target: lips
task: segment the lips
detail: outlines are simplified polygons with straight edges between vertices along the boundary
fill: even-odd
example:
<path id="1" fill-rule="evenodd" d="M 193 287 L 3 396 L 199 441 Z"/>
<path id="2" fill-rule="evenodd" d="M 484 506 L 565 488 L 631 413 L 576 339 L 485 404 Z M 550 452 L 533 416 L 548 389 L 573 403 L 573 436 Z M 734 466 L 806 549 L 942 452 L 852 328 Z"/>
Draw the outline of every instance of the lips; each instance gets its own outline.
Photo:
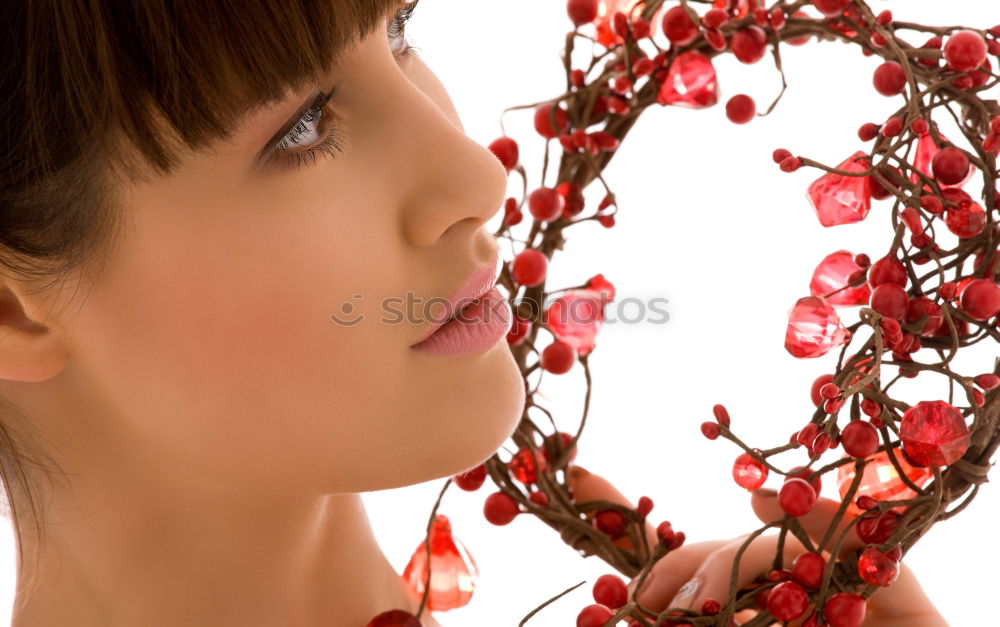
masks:
<path id="1" fill-rule="evenodd" d="M 447 311 L 453 312 L 448 319 L 437 321 L 432 321 L 428 330 L 425 334 L 416 344 L 418 344 L 426 339 L 447 323 L 453 320 L 466 308 L 493 288 L 499 275 L 500 264 L 499 249 L 494 252 L 493 260 L 488 264 L 470 273 L 466 279 L 454 292 L 448 300 Z"/>

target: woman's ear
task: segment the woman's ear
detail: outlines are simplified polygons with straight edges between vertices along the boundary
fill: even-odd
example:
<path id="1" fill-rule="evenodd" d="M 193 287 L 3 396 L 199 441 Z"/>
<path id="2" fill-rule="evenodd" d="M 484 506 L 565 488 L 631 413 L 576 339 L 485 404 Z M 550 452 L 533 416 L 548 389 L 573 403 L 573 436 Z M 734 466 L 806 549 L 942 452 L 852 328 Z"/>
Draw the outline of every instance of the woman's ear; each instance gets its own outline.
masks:
<path id="1" fill-rule="evenodd" d="M 29 300 L 14 283 L 0 282 L 0 379 L 27 382 L 39 382 L 52 378 L 61 372 L 68 362 L 69 352 L 64 337 L 32 317 L 42 301 Z"/>

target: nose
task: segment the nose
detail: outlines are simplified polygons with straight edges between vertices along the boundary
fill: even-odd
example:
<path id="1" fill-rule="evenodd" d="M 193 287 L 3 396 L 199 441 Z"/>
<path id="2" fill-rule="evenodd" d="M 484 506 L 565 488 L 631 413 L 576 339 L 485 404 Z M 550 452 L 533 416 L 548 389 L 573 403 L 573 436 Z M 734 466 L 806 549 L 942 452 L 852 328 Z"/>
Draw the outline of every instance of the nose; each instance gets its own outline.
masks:
<path id="1" fill-rule="evenodd" d="M 392 118 L 402 127 L 394 134 L 398 151 L 394 158 L 408 167 L 395 173 L 394 185 L 405 193 L 400 205 L 403 234 L 407 242 L 414 246 L 432 246 L 447 234 L 459 230 L 469 237 L 502 208 L 507 188 L 508 175 L 503 165 L 489 149 L 476 142 L 465 133 L 450 98 L 442 85 L 426 66 L 420 64 L 409 77 L 403 76 L 394 89 L 393 105 L 400 108 Z"/>

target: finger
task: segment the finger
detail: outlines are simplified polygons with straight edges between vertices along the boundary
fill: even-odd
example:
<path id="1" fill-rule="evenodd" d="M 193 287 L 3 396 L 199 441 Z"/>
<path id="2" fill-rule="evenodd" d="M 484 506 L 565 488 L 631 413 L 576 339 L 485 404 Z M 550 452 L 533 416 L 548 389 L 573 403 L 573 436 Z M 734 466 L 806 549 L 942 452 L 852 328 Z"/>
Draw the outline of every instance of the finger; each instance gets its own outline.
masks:
<path id="1" fill-rule="evenodd" d="M 797 518 L 807 534 L 817 545 L 822 541 L 836 515 L 841 503 L 828 498 L 818 498 L 811 510 Z M 762 522 L 769 523 L 783 519 L 786 515 L 778 503 L 777 493 L 773 490 L 759 489 L 752 492 L 752 506 L 755 513 Z M 840 555 L 864 546 L 864 542 L 852 531 L 847 534 L 840 549 Z M 855 516 L 845 512 L 831 538 L 832 543 L 837 542 L 842 532 L 848 527 Z M 825 547 L 826 551 L 831 547 Z"/>
<path id="2" fill-rule="evenodd" d="M 574 465 L 567 470 L 567 482 L 572 492 L 574 502 L 579 503 L 595 500 L 606 500 L 621 505 L 630 509 L 635 509 L 634 505 L 606 479 L 579 466 Z M 658 541 L 655 527 L 647 520 L 644 527 L 650 548 L 654 546 Z M 613 541 L 616 546 L 634 551 L 630 537 L 626 536 Z"/>
<path id="3" fill-rule="evenodd" d="M 658 612 L 667 608 L 670 601 L 685 582 L 689 581 L 698 567 L 712 552 L 728 544 L 729 540 L 719 540 L 684 545 L 673 550 L 656 562 L 644 580 L 643 585 L 636 598 L 640 604 L 649 609 Z M 639 579 L 635 579 L 627 587 L 631 593 Z"/>
<path id="4" fill-rule="evenodd" d="M 736 588 L 740 589 L 748 586 L 758 577 L 767 573 L 772 567 L 776 553 L 779 534 L 757 536 L 740 552 L 749 536 L 745 535 L 730 541 L 706 557 L 688 582 L 683 585 L 667 607 L 673 607 L 700 610 L 706 599 L 714 599 L 724 605 L 729 596 L 734 565 L 739 555 L 739 563 L 737 567 Z M 789 563 L 798 555 L 806 551 L 804 546 L 792 536 L 786 536 L 783 549 L 783 563 Z"/>
<path id="5" fill-rule="evenodd" d="M 898 579 L 889 586 L 876 591 L 869 602 L 867 611 L 868 619 L 874 624 L 895 624 L 916 627 L 920 625 L 942 625 L 946 623 L 924 591 L 912 570 L 901 562 Z"/>

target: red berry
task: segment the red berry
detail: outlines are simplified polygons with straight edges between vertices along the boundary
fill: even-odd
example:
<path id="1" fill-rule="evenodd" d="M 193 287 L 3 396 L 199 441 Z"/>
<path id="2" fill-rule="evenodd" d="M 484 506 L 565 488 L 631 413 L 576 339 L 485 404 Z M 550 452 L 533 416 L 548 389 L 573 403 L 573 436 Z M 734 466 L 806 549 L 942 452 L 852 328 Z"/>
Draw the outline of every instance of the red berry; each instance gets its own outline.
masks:
<path id="1" fill-rule="evenodd" d="M 815 379 L 812 385 L 810 393 L 811 399 L 814 405 L 818 406 L 823 400 L 820 393 L 821 388 L 828 383 L 832 382 L 833 378 L 834 378 L 832 374 L 823 374 Z"/>
<path id="2" fill-rule="evenodd" d="M 533 503 L 542 507 L 547 507 L 549 503 L 548 495 L 543 492 L 537 491 L 532 491 L 529 495 L 529 500 Z"/>
<path id="3" fill-rule="evenodd" d="M 656 531 L 659 542 L 669 547 L 675 540 L 676 534 L 672 527 L 671 522 L 665 521 L 658 524 Z"/>
<path id="4" fill-rule="evenodd" d="M 508 173 L 517 166 L 519 158 L 519 151 L 517 142 L 509 137 L 502 137 L 493 141 L 489 146 L 489 148 L 501 162 L 504 166 Z"/>
<path id="5" fill-rule="evenodd" d="M 812 470 L 801 466 L 797 466 L 788 471 L 785 481 L 791 478 L 800 478 L 808 481 L 811 484 L 818 495 L 822 489 L 822 481 L 821 476 L 817 474 L 811 481 L 808 477 L 812 474 Z"/>
<path id="6" fill-rule="evenodd" d="M 534 125 L 537 132 L 547 139 L 551 139 L 568 130 L 569 126 L 569 121 L 568 116 L 565 110 L 557 106 L 555 106 L 555 126 L 550 120 L 551 111 L 554 105 L 550 103 L 541 106 L 536 109 L 534 120 Z"/>
<path id="7" fill-rule="evenodd" d="M 517 502 L 510 496 L 502 492 L 495 492 L 487 497 L 484 504 L 484 516 L 491 523 L 495 525 L 501 526 L 509 524 L 520 512 Z"/>
<path id="8" fill-rule="evenodd" d="M 819 554 L 810 552 L 801 554 L 795 558 L 792 564 L 792 575 L 794 580 L 807 587 L 815 589 L 819 589 L 821 586 L 823 575 L 827 565 L 826 560 Z"/>
<path id="9" fill-rule="evenodd" d="M 506 338 L 510 346 L 517 345 L 524 341 L 531 329 L 531 322 L 521 317 L 515 313 L 512 319 L 512 324 Z"/>
<path id="10" fill-rule="evenodd" d="M 872 123 L 864 123 L 858 130 L 858 136 L 860 140 L 865 142 L 870 141 L 878 135 L 879 131 L 879 125 Z"/>
<path id="11" fill-rule="evenodd" d="M 730 43 L 731 48 L 734 55 L 740 61 L 746 64 L 752 64 L 757 62 L 765 55 L 767 48 L 767 36 L 764 30 L 758 26 L 754 25 L 750 25 L 733 34 Z"/>
<path id="12" fill-rule="evenodd" d="M 839 396 L 841 392 L 841 388 L 837 385 L 829 381 L 820 388 L 820 396 L 826 399 L 831 399 L 835 398 Z"/>
<path id="13" fill-rule="evenodd" d="M 545 255 L 536 249 L 529 248 L 524 250 L 514 257 L 512 271 L 513 277 L 520 285 L 531 286 L 537 285 L 544 281 L 547 271 L 548 260 Z"/>
<path id="14" fill-rule="evenodd" d="M 772 154 L 772 158 L 774 162 L 779 164 L 786 158 L 792 156 L 790 152 L 786 149 L 782 148 L 779 148 L 774 150 Z"/>
<path id="15" fill-rule="evenodd" d="M 856 534 L 864 542 L 870 544 L 880 544 L 886 541 L 895 531 L 901 518 L 900 514 L 892 509 L 882 512 L 871 510 L 858 517 L 855 527 Z"/>
<path id="16" fill-rule="evenodd" d="M 797 170 L 801 167 L 801 160 L 796 156 L 790 156 L 785 159 L 781 161 L 779 165 L 781 170 L 785 172 L 793 172 Z"/>
<path id="17" fill-rule="evenodd" d="M 474 468 L 463 473 L 454 476 L 454 483 L 461 489 L 467 491 L 474 491 L 480 488 L 485 481 L 487 474 L 485 466 L 481 464 Z"/>
<path id="18" fill-rule="evenodd" d="M 569 433 L 557 432 L 559 433 L 547 435 L 543 441 L 543 456 L 548 463 L 553 463 L 559 455 L 569 448 L 572 442 L 572 437 Z M 577 456 L 577 447 L 574 446 L 567 461 L 572 462 Z"/>
<path id="19" fill-rule="evenodd" d="M 869 422 L 858 420 L 848 423 L 841 432 L 841 439 L 846 453 L 857 458 L 866 458 L 876 453 L 880 443 L 878 431 Z"/>
<path id="20" fill-rule="evenodd" d="M 905 71 L 899 63 L 892 61 L 880 64 L 876 69 L 873 75 L 873 85 L 878 92 L 885 96 L 894 96 L 902 93 L 905 89 L 907 83 L 906 78 Z"/>
<path id="21" fill-rule="evenodd" d="M 707 439 L 712 440 L 717 439 L 720 433 L 720 428 L 718 424 L 710 421 L 706 421 L 701 424 L 701 432 Z"/>
<path id="22" fill-rule="evenodd" d="M 897 561 L 890 558 L 875 545 L 868 545 L 859 556 L 858 567 L 859 576 L 868 583 L 879 586 L 888 586 L 898 578 L 899 572 L 899 566 Z"/>
<path id="23" fill-rule="evenodd" d="M 781 621 L 790 621 L 798 618 L 805 614 L 809 604 L 808 594 L 800 584 L 793 581 L 785 581 L 771 588 L 767 598 L 767 609 L 775 618 Z"/>
<path id="24" fill-rule="evenodd" d="M 543 471 L 548 467 L 543 457 L 526 447 L 518 450 L 517 452 L 508 463 L 508 467 L 512 475 L 520 482 L 526 484 L 531 484 L 537 481 L 538 476 L 538 472 Z"/>
<path id="25" fill-rule="evenodd" d="M 613 609 L 619 608 L 625 605 L 628 601 L 628 592 L 627 587 L 621 578 L 613 574 L 606 574 L 599 577 L 594 584 L 592 592 L 594 600 L 598 603 Z"/>
<path id="26" fill-rule="evenodd" d="M 674 6 L 665 12 L 662 19 L 662 28 L 665 36 L 676 46 L 683 46 L 692 42 L 698 37 L 699 31 L 699 27 L 691 18 L 683 6 Z"/>
<path id="27" fill-rule="evenodd" d="M 990 279 L 975 279 L 966 286 L 961 295 L 961 309 L 973 319 L 982 321 L 987 320 L 1000 313 L 1000 285 Z"/>
<path id="28" fill-rule="evenodd" d="M 852 0 L 813 0 L 813 4 L 818 11 L 826 17 L 836 17 L 841 15 L 851 1 Z"/>
<path id="29" fill-rule="evenodd" d="M 964 72 L 976 69 L 987 59 L 987 44 L 981 35 L 971 30 L 961 30 L 950 36 L 944 47 L 944 56 L 949 65 L 957 71 Z"/>
<path id="30" fill-rule="evenodd" d="M 718 8 L 714 8 L 707 11 L 701 18 L 702 23 L 707 27 L 713 28 L 717 28 L 724 24 L 729 18 L 728 14 L 722 9 Z"/>
<path id="31" fill-rule="evenodd" d="M 574 25 L 579 26 L 595 21 L 598 14 L 598 0 L 569 0 L 567 4 L 567 12 Z"/>
<path id="32" fill-rule="evenodd" d="M 648 515 L 651 511 L 654 505 L 652 499 L 647 496 L 641 496 L 636 507 L 636 513 L 641 520 L 645 520 Z"/>
<path id="33" fill-rule="evenodd" d="M 403 610 L 395 609 L 380 613 L 376 616 L 368 623 L 366 627 L 421 627 L 422 623 L 413 615 Z"/>
<path id="34" fill-rule="evenodd" d="M 894 258 L 886 256 L 880 259 L 871 266 L 868 275 L 868 281 L 870 286 L 874 288 L 884 283 L 894 283 L 904 288 L 907 283 L 907 275 L 904 267 L 899 261 Z"/>
<path id="35" fill-rule="evenodd" d="M 789 478 L 782 486 L 778 494 L 778 502 L 784 512 L 791 516 L 800 516 L 810 511 L 815 503 L 817 497 L 816 492 L 810 483 L 800 478 Z"/>
<path id="36" fill-rule="evenodd" d="M 878 503 L 875 499 L 867 495 L 863 495 L 858 497 L 855 501 L 857 507 L 863 510 L 869 510 L 877 507 Z"/>
<path id="37" fill-rule="evenodd" d="M 625 533 L 627 528 L 627 521 L 624 515 L 620 511 L 613 509 L 605 509 L 597 512 L 594 516 L 593 523 L 594 527 L 606 534 L 613 539 L 621 538 Z"/>
<path id="38" fill-rule="evenodd" d="M 842 592 L 834 595 L 828 599 L 824 606 L 824 614 L 831 627 L 860 627 L 866 614 L 866 599 L 856 594 Z"/>
<path id="39" fill-rule="evenodd" d="M 569 371 L 572 367 L 576 360 L 576 350 L 569 344 L 560 340 L 557 340 L 546 346 L 542 353 L 540 359 L 540 364 L 543 369 L 554 374 L 563 374 Z"/>
<path id="40" fill-rule="evenodd" d="M 872 292 L 870 298 L 870 306 L 884 316 L 896 319 L 902 319 L 906 314 L 909 304 L 909 296 L 903 288 L 894 283 L 885 283 L 876 287 Z"/>
<path id="41" fill-rule="evenodd" d="M 589 605 L 581 610 L 576 619 L 576 627 L 601 627 L 611 619 L 615 614 L 605 605 L 598 603 L 593 605 Z"/>
<path id="42" fill-rule="evenodd" d="M 932 159 L 931 166 L 934 177 L 940 183 L 946 185 L 956 185 L 965 180 L 971 165 L 964 151 L 954 146 L 949 146 L 940 150 Z"/>
<path id="43" fill-rule="evenodd" d="M 974 379 L 975 384 L 987 391 L 996 388 L 1000 383 L 1000 377 L 991 373 L 977 375 Z"/>
<path id="44" fill-rule="evenodd" d="M 711 598 L 707 598 L 703 603 L 701 609 L 701 613 L 704 615 L 714 615 L 718 614 L 721 610 L 721 606 L 720 602 Z"/>
<path id="45" fill-rule="evenodd" d="M 729 426 L 731 422 L 730 417 L 726 408 L 721 404 L 717 404 L 713 406 L 713 414 L 716 420 L 720 425 Z"/>
<path id="46" fill-rule="evenodd" d="M 551 221 L 561 216 L 564 209 L 564 202 L 563 198 L 555 189 L 546 187 L 541 187 L 531 192 L 528 199 L 529 210 L 534 217 L 541 221 Z"/>
<path id="47" fill-rule="evenodd" d="M 752 120 L 756 112 L 754 100 L 749 96 L 745 94 L 738 94 L 729 99 L 726 105 L 726 114 L 730 121 L 737 124 L 745 124 Z"/>

